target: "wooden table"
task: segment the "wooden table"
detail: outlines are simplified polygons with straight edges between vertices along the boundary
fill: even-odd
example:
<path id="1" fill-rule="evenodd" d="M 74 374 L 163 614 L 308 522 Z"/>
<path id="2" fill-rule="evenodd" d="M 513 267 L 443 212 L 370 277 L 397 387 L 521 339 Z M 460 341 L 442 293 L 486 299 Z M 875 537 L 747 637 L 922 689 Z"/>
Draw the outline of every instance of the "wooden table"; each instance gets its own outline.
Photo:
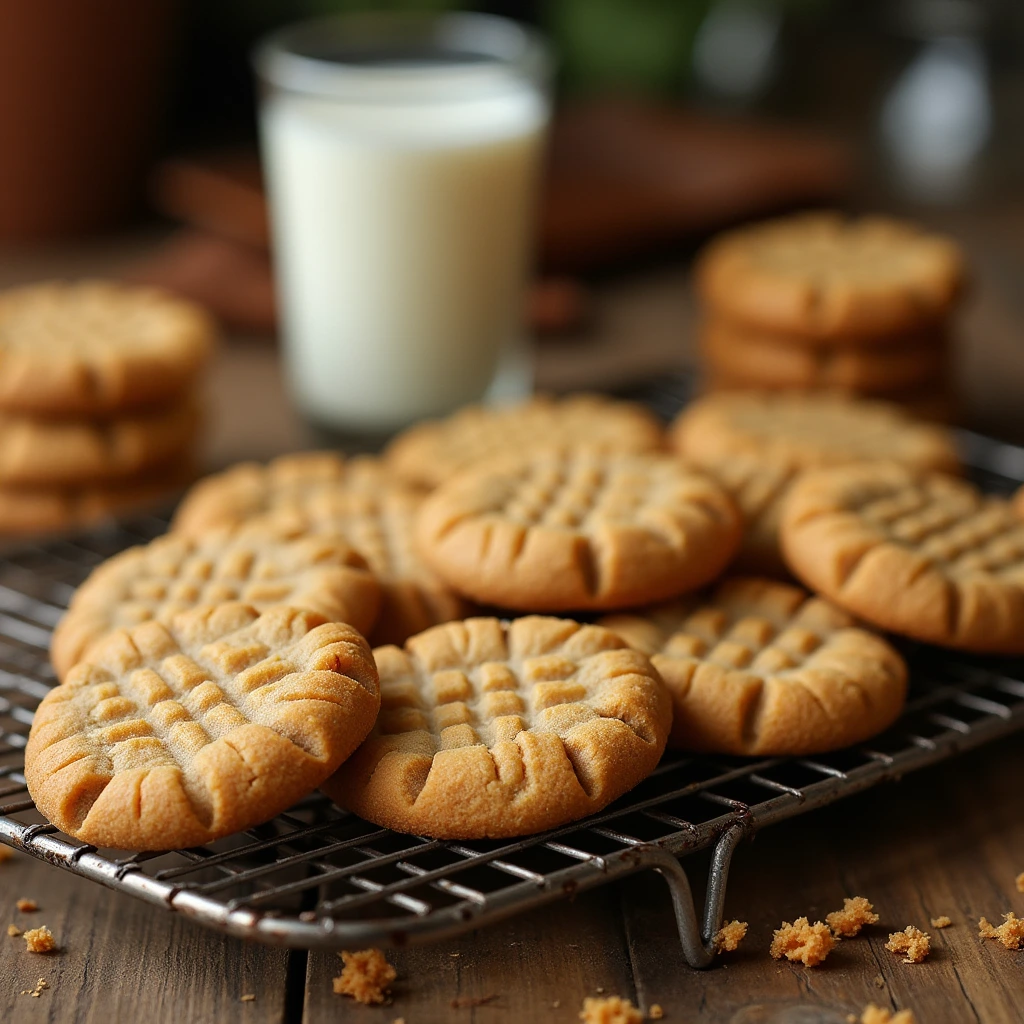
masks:
<path id="1" fill-rule="evenodd" d="M 916 1010 L 920 1024 L 1019 1024 L 1024 1018 L 1024 955 L 978 939 L 976 921 L 1012 910 L 1024 917 L 1024 896 L 1014 889 L 1014 876 L 1024 870 L 1024 745 L 1018 737 L 773 829 L 739 847 L 730 881 L 727 914 L 751 922 L 746 943 L 707 972 L 693 972 L 683 961 L 665 885 L 655 876 L 631 879 L 441 945 L 391 953 L 399 973 L 391 1005 L 362 1007 L 333 994 L 330 981 L 342 966 L 334 954 L 283 951 L 242 943 L 22 856 L 0 866 L 0 888 L 12 923 L 49 925 L 62 949 L 50 958 L 28 955 L 20 938 L 0 942 L 0 1020 L 24 1024 L 36 1021 L 167 1024 L 183 1022 L 374 1022 L 498 1024 L 539 1021 L 575 1022 L 583 997 L 603 992 L 627 997 L 646 1010 L 657 1002 L 669 1021 L 727 1024 L 840 1024 L 868 1003 Z M 972 421 L 1012 436 L 1024 437 L 1024 258 L 1024 207 L 939 217 L 967 247 L 981 283 L 965 318 L 959 373 Z M 537 374 L 545 387 L 595 386 L 673 369 L 691 359 L 692 306 L 683 265 L 635 276 L 600 290 L 594 324 L 584 337 L 544 345 Z M 289 450 L 311 441 L 284 398 L 274 349 L 266 339 L 238 339 L 223 349 L 209 381 L 215 403 L 205 458 L 212 465 Z M 859 938 L 844 942 L 822 967 L 810 970 L 768 958 L 772 928 L 797 916 L 822 917 L 852 894 L 872 899 L 883 920 Z M 52 276 L 107 273 L 153 243 L 145 237 L 52 252 L 0 254 L 0 285 Z M 933 933 L 933 953 L 924 965 L 906 965 L 883 948 L 888 932 L 912 923 Z M 17 914 L 12 905 L 20 896 L 38 900 L 38 914 Z M 477 1007 L 452 1008 L 453 998 L 495 996 Z M 953 927 L 937 932 L 928 920 L 945 913 Z M 50 986 L 36 998 L 26 994 L 41 976 Z M 697 858 L 691 878 L 698 885 L 706 866 Z"/>

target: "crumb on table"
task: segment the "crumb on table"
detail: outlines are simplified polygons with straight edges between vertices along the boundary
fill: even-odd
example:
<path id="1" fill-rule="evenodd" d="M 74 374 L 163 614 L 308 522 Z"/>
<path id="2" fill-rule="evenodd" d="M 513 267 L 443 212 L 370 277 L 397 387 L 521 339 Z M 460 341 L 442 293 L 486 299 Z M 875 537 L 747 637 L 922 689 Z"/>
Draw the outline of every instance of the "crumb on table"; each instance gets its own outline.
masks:
<path id="1" fill-rule="evenodd" d="M 23 937 L 29 952 L 38 953 L 48 953 L 57 950 L 57 945 L 52 933 L 46 925 L 23 932 Z"/>
<path id="2" fill-rule="evenodd" d="M 17 937 L 22 935 L 22 930 L 13 924 L 9 924 L 7 928 L 7 932 L 8 936 L 13 937 Z"/>
<path id="3" fill-rule="evenodd" d="M 256 998 L 255 994 L 248 993 L 250 994 L 243 994 L 240 998 L 240 1002 L 246 1003 L 251 1002 L 255 1002 Z"/>
<path id="4" fill-rule="evenodd" d="M 945 915 L 941 915 L 941 916 L 929 919 L 932 927 L 939 929 L 950 927 L 952 923 L 951 919 Z"/>
<path id="5" fill-rule="evenodd" d="M 891 933 L 885 947 L 889 951 L 899 954 L 905 954 L 903 962 L 908 964 L 919 963 L 927 957 L 930 951 L 930 936 L 912 925 L 908 925 L 903 931 Z"/>
<path id="6" fill-rule="evenodd" d="M 717 934 L 715 940 L 716 949 L 717 953 L 735 951 L 747 934 L 748 923 L 735 920 L 723 925 Z"/>
<path id="7" fill-rule="evenodd" d="M 1015 880 L 1017 891 L 1024 893 L 1024 872 L 1017 875 Z"/>
<path id="8" fill-rule="evenodd" d="M 860 1018 L 860 1024 L 917 1024 L 916 1018 L 912 1010 L 907 1009 L 898 1011 L 894 1014 L 888 1009 L 879 1007 L 871 1002 L 864 1010 Z"/>
<path id="9" fill-rule="evenodd" d="M 984 916 L 979 920 L 979 937 L 998 939 L 1006 949 L 1019 950 L 1024 943 L 1024 919 L 1017 918 L 1013 911 L 1003 915 L 1004 923 L 998 926 L 992 926 Z"/>
<path id="10" fill-rule="evenodd" d="M 47 981 L 43 978 L 39 978 L 34 989 L 28 990 L 21 990 L 20 995 L 27 995 L 33 998 L 40 998 L 43 991 L 49 988 Z"/>
<path id="11" fill-rule="evenodd" d="M 31 899 L 21 898 L 16 901 L 16 907 L 19 912 L 26 913 L 37 912 L 39 909 L 37 902 Z"/>
<path id="12" fill-rule="evenodd" d="M 845 898 L 843 908 L 827 915 L 825 921 L 836 937 L 855 937 L 866 924 L 876 924 L 879 920 L 879 915 L 873 912 L 873 906 L 865 897 L 857 896 L 850 898 Z"/>
<path id="13" fill-rule="evenodd" d="M 333 979 L 333 990 L 335 994 L 350 996 L 357 1001 L 366 1004 L 379 1004 L 384 1002 L 388 988 L 397 975 L 395 970 L 388 962 L 379 949 L 372 948 L 353 952 L 342 951 L 340 955 L 345 965 L 340 975 Z"/>
<path id="14" fill-rule="evenodd" d="M 820 921 L 810 924 L 807 917 L 799 917 L 792 924 L 785 922 L 774 932 L 769 954 L 775 959 L 786 958 L 791 961 L 800 962 L 809 967 L 818 965 L 824 960 L 836 945 L 836 941 L 827 925 Z"/>
<path id="15" fill-rule="evenodd" d="M 664 1011 L 660 1004 L 655 1003 L 651 1005 L 649 1012 L 649 1019 L 654 1020 L 660 1020 L 664 1018 Z"/>
<path id="16" fill-rule="evenodd" d="M 588 997 L 584 999 L 583 1008 L 579 1014 L 579 1019 L 585 1024 L 642 1024 L 643 1018 L 639 1010 L 628 1000 L 615 996 L 603 998 Z"/>

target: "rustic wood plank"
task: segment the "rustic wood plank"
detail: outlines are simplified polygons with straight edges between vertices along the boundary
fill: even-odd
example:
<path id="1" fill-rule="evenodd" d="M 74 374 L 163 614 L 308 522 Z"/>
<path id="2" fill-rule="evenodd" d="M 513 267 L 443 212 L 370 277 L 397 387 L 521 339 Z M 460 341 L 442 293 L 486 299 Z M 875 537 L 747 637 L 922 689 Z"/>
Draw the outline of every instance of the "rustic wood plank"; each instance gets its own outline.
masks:
<path id="1" fill-rule="evenodd" d="M 244 1024 L 278 1024 L 284 1020 L 287 952 L 243 942 L 214 933 L 178 916 L 21 855 L 0 867 L 0 1020 L 14 1024 L 32 1024 L 47 1021 L 63 1024 L 169 1024 L 234 1021 Z M 46 923 L 58 941 L 62 951 L 48 956 L 28 954 L 23 939 L 6 935 L 8 922 L 24 929 Z M 36 899 L 41 909 L 35 914 L 20 914 L 13 905 L 21 897 Z M 19 994 L 34 987 L 40 976 L 51 986 L 37 998 Z M 240 1003 L 243 994 L 256 995 L 254 1002 Z"/>
<path id="2" fill-rule="evenodd" d="M 542 1021 L 558 1024 L 577 1024 L 583 996 L 598 994 L 599 989 L 636 1000 L 615 889 L 610 887 L 580 895 L 575 900 L 540 909 L 480 931 L 434 945 L 387 952 L 398 973 L 391 1005 L 368 1008 L 333 994 L 331 980 L 343 966 L 336 955 L 318 952 L 310 954 L 304 1024 L 353 1021 L 363 1024 L 385 1024 L 403 1017 L 407 1024 L 503 1024 Z M 483 1005 L 453 1007 L 452 1000 L 497 997 Z"/>
<path id="3" fill-rule="evenodd" d="M 1017 738 L 768 830 L 737 850 L 728 890 L 727 915 L 750 921 L 749 937 L 737 953 L 723 956 L 720 966 L 698 974 L 687 969 L 675 937 L 675 922 L 665 897 L 664 884 L 651 878 L 632 880 L 624 887 L 623 905 L 638 994 L 645 1009 L 654 1001 L 664 1006 L 667 1021 L 698 1019 L 712 1024 L 798 1021 L 797 1008 L 817 1011 L 810 1021 L 840 1024 L 871 1001 L 884 1006 L 915 1009 L 920 1022 L 1019 1024 L 1024 998 L 1024 954 L 977 938 L 976 922 L 982 913 L 995 921 L 1008 909 L 1024 916 L 1024 896 L 1016 892 L 1013 879 L 1024 867 L 1024 819 L 1019 779 L 1024 778 L 1024 747 Z M 823 966 L 813 969 L 769 959 L 767 952 L 774 927 L 801 914 L 820 919 L 852 895 L 865 895 L 883 918 L 859 937 L 841 943 Z M 889 932 L 913 924 L 932 934 L 932 954 L 924 964 L 906 965 L 884 947 Z M 945 914 L 955 923 L 947 930 L 932 929 L 929 919 Z"/>

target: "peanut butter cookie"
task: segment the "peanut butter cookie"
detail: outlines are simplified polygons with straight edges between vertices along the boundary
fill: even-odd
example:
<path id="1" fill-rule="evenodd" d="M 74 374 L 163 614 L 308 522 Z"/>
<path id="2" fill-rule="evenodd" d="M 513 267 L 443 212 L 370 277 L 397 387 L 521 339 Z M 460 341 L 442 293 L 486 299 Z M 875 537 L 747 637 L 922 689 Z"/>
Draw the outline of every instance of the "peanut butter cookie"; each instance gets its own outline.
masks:
<path id="1" fill-rule="evenodd" d="M 117 414 L 166 402 L 187 390 L 208 360 L 216 336 L 211 318 L 195 305 L 154 289 L 97 281 L 70 284 L 57 282 L 17 288 L 0 294 L 0 410 L 39 417 L 91 417 Z"/>
<path id="2" fill-rule="evenodd" d="M 857 616 L 881 628 L 940 645 L 982 652 L 1024 654 L 1024 523 L 1005 499 L 986 496 L 964 481 L 938 474 L 921 473 L 897 464 L 865 464 L 805 473 L 792 487 L 784 508 L 780 536 L 786 563 L 802 581 Z"/>
<path id="3" fill-rule="evenodd" d="M 323 622 L 316 614 L 279 606 L 261 614 L 239 602 L 183 612 L 168 625 L 152 621 L 110 634 L 39 704 L 26 749 L 25 776 L 38 810 L 62 831 L 89 844 L 133 850 L 159 850 L 200 845 L 268 820 L 308 793 L 332 774 L 368 733 L 380 708 L 378 678 L 367 642 L 348 625 Z"/>
<path id="4" fill-rule="evenodd" d="M 374 650 L 381 678 L 382 711 L 369 738 L 345 766 L 321 787 L 332 799 L 370 821 L 396 830 L 442 838 L 509 837 L 545 830 L 597 811 L 644 779 L 654 769 L 664 749 L 671 721 L 671 704 L 666 689 L 646 657 L 607 630 L 564 620 L 533 616 L 505 623 L 489 617 L 438 626 L 410 639 L 403 648 L 391 646 Z"/>
<path id="5" fill-rule="evenodd" d="M 905 699 L 907 674 L 902 658 L 883 639 L 859 627 L 848 613 L 795 587 L 760 579 L 728 579 L 707 596 L 688 598 L 647 609 L 640 615 L 608 616 L 599 622 L 650 657 L 672 694 L 674 713 L 670 744 L 681 749 L 748 756 L 809 754 L 827 751 L 861 741 L 889 726 L 899 714 Z"/>
<path id="6" fill-rule="evenodd" d="M 689 469 L 670 456 L 610 454 L 579 449 L 569 452 L 541 450 L 523 457 L 511 457 L 466 470 L 431 494 L 424 503 L 416 525 L 420 552 L 430 566 L 456 590 L 480 602 L 508 608 L 543 611 L 620 608 L 660 600 L 699 587 L 719 574 L 737 550 L 742 534 L 741 518 L 732 500 L 710 477 Z"/>

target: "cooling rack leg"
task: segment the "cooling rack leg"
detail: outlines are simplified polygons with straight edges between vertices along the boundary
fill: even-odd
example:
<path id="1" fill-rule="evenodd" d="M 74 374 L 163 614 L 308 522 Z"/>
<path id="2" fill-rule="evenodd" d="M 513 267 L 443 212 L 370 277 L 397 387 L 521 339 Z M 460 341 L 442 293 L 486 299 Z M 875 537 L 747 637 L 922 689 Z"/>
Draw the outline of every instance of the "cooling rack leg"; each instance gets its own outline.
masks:
<path id="1" fill-rule="evenodd" d="M 715 938 L 722 924 L 723 910 L 729 868 L 735 847 L 746 830 L 742 824 L 736 824 L 723 833 L 715 847 L 709 872 L 703 927 L 699 927 L 691 889 L 686 872 L 679 860 L 667 853 L 655 858 L 651 866 L 664 877 L 669 887 L 684 957 L 691 968 L 702 969 L 708 967 L 715 957 Z"/>

